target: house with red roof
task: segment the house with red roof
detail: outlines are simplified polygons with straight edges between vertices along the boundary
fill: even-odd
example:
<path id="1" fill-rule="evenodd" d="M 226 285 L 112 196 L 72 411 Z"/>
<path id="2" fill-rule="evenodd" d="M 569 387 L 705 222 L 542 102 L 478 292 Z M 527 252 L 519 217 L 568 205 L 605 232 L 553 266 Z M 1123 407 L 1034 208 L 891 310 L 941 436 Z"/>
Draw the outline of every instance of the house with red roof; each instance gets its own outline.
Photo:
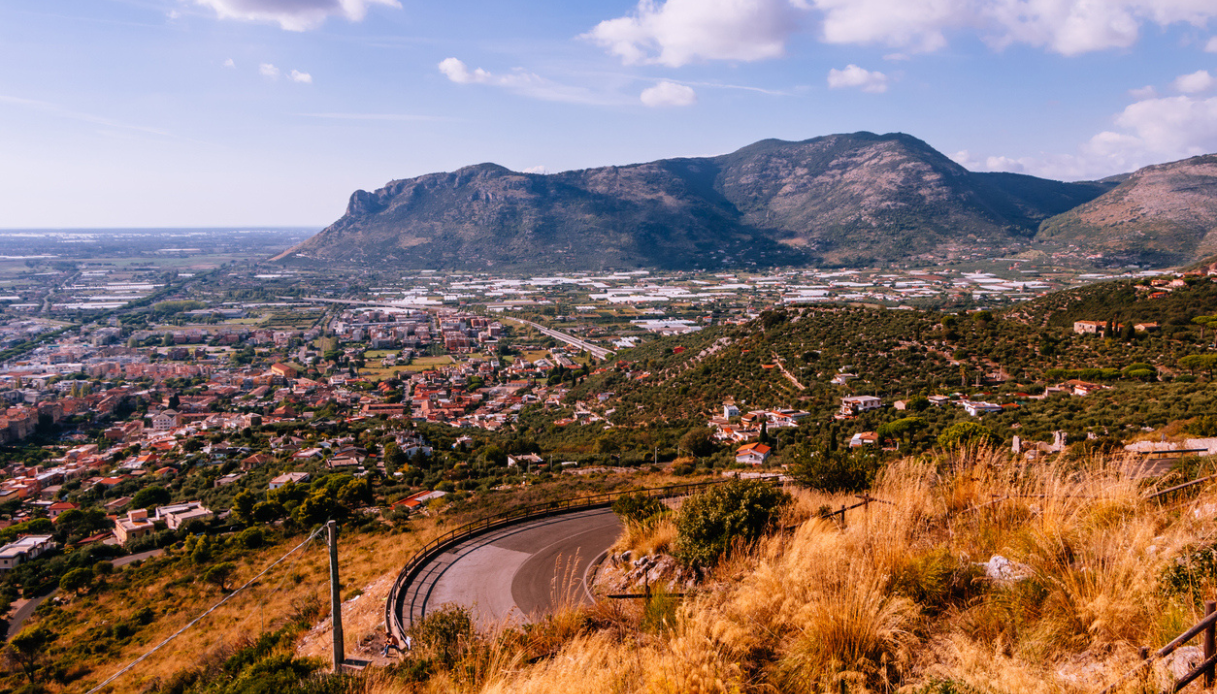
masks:
<path id="1" fill-rule="evenodd" d="M 756 465 L 762 465 L 768 458 L 772 449 L 767 445 L 758 442 L 754 442 L 740 447 L 736 453 L 736 462 L 745 464 Z"/>

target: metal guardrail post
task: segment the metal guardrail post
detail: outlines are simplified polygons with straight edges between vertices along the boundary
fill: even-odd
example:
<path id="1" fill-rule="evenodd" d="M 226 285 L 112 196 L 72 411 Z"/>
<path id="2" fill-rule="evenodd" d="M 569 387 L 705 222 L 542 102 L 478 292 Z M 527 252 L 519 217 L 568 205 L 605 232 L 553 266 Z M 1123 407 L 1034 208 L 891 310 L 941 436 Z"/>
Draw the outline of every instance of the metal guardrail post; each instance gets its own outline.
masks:
<path id="1" fill-rule="evenodd" d="M 1217 636 L 1217 627 L 1211 622 L 1204 631 L 1203 644 L 1203 657 L 1207 663 L 1214 655 L 1217 648 L 1217 644 L 1215 644 L 1215 636 Z M 1212 688 L 1214 681 L 1214 666 L 1210 664 L 1204 671 L 1204 685 L 1206 689 Z M 1205 613 L 1206 617 L 1211 616 L 1217 609 L 1217 602 L 1211 601 L 1206 601 L 1205 606 Z"/>

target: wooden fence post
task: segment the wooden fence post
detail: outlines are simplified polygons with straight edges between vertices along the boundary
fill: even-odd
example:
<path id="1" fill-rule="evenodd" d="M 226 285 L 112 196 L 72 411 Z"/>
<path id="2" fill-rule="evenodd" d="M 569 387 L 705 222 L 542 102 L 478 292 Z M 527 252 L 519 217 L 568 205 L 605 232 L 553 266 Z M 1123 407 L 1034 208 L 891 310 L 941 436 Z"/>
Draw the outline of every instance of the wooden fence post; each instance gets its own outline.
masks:
<path id="1" fill-rule="evenodd" d="M 1207 661 L 1214 656 L 1215 649 L 1215 636 L 1217 636 L 1217 630 L 1213 624 L 1209 624 L 1204 632 L 1203 643 L 1203 658 Z M 1204 685 L 1206 689 L 1212 687 L 1214 683 L 1214 666 L 1210 665 L 1205 669 L 1204 676 Z M 1217 602 L 1211 601 L 1206 601 L 1205 606 L 1205 613 L 1206 617 L 1213 614 L 1217 609 Z"/>

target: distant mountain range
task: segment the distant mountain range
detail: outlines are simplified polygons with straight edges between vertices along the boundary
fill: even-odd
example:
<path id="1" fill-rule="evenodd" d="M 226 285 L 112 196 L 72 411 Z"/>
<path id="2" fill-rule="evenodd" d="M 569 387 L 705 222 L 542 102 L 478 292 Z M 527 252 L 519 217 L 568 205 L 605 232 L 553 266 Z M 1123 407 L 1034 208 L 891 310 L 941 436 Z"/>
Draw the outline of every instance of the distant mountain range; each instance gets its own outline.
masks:
<path id="1" fill-rule="evenodd" d="M 794 142 L 765 140 L 726 155 L 707 158 L 681 158 L 544 175 L 515 172 L 491 163 L 391 182 L 375 192 L 355 191 L 343 217 L 311 238 L 272 259 L 276 261 L 342 263 L 376 268 L 494 270 L 604 270 L 642 267 L 676 269 L 803 265 L 849 266 L 893 262 L 922 264 L 974 253 L 1020 253 L 1042 239 L 1104 253 L 1117 262 L 1172 264 L 1198 258 L 1213 246 L 1208 234 L 1217 219 L 1211 161 L 1188 160 L 1102 181 L 1067 183 L 1008 173 L 973 173 L 910 135 L 861 132 Z"/>

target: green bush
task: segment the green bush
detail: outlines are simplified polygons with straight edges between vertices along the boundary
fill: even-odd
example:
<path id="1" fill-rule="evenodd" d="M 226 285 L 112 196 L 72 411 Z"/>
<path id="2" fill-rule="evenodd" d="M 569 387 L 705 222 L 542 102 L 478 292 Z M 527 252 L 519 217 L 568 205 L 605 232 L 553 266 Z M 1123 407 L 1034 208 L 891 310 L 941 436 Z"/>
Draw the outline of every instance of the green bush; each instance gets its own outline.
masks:
<path id="1" fill-rule="evenodd" d="M 1000 444 L 1000 439 L 988 428 L 976 422 L 965 421 L 950 425 L 938 438 L 938 445 L 945 449 L 952 449 L 964 446 L 995 446 Z"/>
<path id="2" fill-rule="evenodd" d="M 265 543 L 265 535 L 261 528 L 255 527 L 251 527 L 244 530 L 236 536 L 236 540 L 239 545 L 246 549 L 256 549 L 262 547 Z"/>
<path id="3" fill-rule="evenodd" d="M 785 492 L 759 480 L 734 480 L 711 488 L 686 500 L 678 517 L 675 550 L 676 558 L 687 566 L 706 567 L 721 558 L 736 541 L 747 542 L 757 539 L 773 525 L 790 498 Z"/>
<path id="4" fill-rule="evenodd" d="M 631 493 L 618 498 L 612 505 L 612 511 L 626 522 L 641 523 L 666 511 L 667 507 L 658 499 L 646 496 L 640 493 Z"/>
<path id="5" fill-rule="evenodd" d="M 1173 565 L 1164 570 L 1160 582 L 1165 592 L 1171 595 L 1185 597 L 1198 604 L 1203 596 L 1217 586 L 1217 543 L 1192 549 L 1179 557 Z"/>
<path id="6" fill-rule="evenodd" d="M 472 616 L 469 608 L 448 602 L 437 610 L 426 615 L 422 621 L 413 627 L 412 631 L 417 644 L 421 648 L 443 668 L 450 668 L 467 648 L 475 634 Z"/>
<path id="7" fill-rule="evenodd" d="M 830 493 L 848 492 L 853 493 L 864 491 L 870 487 L 879 468 L 879 462 L 872 456 L 844 451 L 833 452 L 825 451 L 799 451 L 793 457 L 793 461 L 789 468 L 789 474 L 798 483 L 805 486 Z"/>

